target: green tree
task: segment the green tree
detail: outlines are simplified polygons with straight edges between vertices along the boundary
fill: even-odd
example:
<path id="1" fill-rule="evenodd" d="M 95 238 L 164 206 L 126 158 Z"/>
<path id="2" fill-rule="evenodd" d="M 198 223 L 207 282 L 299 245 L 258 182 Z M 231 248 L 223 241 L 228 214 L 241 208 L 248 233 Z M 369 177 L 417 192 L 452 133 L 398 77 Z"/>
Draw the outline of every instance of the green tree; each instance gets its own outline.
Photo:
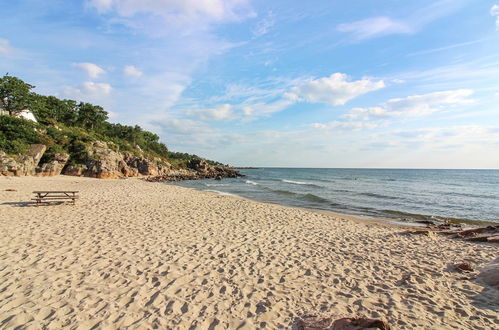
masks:
<path id="1" fill-rule="evenodd" d="M 77 105 L 76 101 L 66 99 L 62 100 L 54 96 L 47 96 L 35 94 L 32 99 L 30 108 L 35 114 L 37 118 L 40 122 L 48 123 L 54 121 L 60 122 L 68 126 L 74 126 L 78 116 Z"/>
<path id="2" fill-rule="evenodd" d="M 89 103 L 80 102 L 77 106 L 77 110 L 78 114 L 76 124 L 82 127 L 93 130 L 100 127 L 104 126 L 105 122 L 108 118 L 108 113 L 100 106 L 96 106 Z"/>
<path id="3" fill-rule="evenodd" d="M 8 112 L 10 116 L 16 115 L 29 106 L 33 95 L 31 91 L 35 86 L 26 83 L 20 79 L 15 77 L 10 76 L 7 74 L 0 78 L 0 99 L 3 104 L 3 108 Z"/>

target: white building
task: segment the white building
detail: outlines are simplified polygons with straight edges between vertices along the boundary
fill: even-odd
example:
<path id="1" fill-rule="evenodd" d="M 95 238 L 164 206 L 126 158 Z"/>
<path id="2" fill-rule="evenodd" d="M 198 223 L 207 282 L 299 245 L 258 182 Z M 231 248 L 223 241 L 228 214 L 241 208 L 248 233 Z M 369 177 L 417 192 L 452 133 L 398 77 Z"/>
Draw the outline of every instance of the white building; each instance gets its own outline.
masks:
<path id="1" fill-rule="evenodd" d="M 19 118 L 22 118 L 36 122 L 37 122 L 37 120 L 33 113 L 28 109 L 25 109 L 23 110 L 17 114 L 15 116 Z M 3 104 L 0 100 L 0 115 L 9 115 L 8 111 L 4 110 Z"/>

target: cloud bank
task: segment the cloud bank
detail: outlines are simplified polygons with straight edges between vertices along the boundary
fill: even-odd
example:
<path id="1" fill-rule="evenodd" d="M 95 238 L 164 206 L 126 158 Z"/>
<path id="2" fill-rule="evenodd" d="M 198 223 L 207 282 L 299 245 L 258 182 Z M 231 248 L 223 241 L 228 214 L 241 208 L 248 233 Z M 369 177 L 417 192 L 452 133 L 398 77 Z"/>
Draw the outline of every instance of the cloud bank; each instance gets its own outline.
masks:
<path id="1" fill-rule="evenodd" d="M 348 76 L 343 73 L 335 73 L 328 77 L 308 81 L 300 86 L 292 88 L 290 95 L 290 97 L 300 100 L 312 103 L 326 103 L 334 106 L 346 104 L 349 101 L 359 96 L 369 92 L 384 88 L 385 84 L 382 80 L 376 81 L 366 78 L 355 81 L 348 81 Z"/>
<path id="2" fill-rule="evenodd" d="M 474 91 L 467 89 L 461 89 L 459 90 L 445 91 L 426 94 L 409 96 L 404 98 L 395 98 L 389 100 L 380 106 L 364 108 L 354 108 L 347 114 L 343 117 L 350 119 L 357 119 L 368 120 L 373 118 L 404 117 L 411 117 L 427 115 L 437 111 L 441 110 L 445 107 L 470 104 L 474 101 L 468 98 Z"/>

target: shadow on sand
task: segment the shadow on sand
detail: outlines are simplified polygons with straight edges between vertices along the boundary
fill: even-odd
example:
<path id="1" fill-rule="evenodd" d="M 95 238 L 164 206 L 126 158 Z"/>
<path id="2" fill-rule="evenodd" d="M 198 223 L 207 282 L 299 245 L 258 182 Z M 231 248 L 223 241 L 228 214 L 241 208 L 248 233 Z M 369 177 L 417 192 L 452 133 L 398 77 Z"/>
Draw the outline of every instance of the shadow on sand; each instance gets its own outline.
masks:
<path id="1" fill-rule="evenodd" d="M 5 202 L 0 204 L 1 205 L 9 205 L 15 207 L 30 207 L 47 206 L 60 205 L 65 204 L 68 202 L 60 201 L 52 201 L 50 202 L 45 202 L 37 204 L 36 202 Z"/>

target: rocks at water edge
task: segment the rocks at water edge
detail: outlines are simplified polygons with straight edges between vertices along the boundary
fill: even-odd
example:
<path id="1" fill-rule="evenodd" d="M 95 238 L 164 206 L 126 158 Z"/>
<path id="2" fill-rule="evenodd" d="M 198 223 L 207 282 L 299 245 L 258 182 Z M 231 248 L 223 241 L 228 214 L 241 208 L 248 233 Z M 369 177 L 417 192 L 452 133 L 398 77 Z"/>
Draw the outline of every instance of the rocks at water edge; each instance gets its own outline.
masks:
<path id="1" fill-rule="evenodd" d="M 209 178 L 219 179 L 229 177 L 242 177 L 240 173 L 228 167 L 222 166 L 212 166 L 202 159 L 193 159 L 187 165 L 187 169 L 177 169 L 165 160 L 160 158 L 148 158 L 139 148 L 135 154 L 128 152 L 120 152 L 118 146 L 111 142 L 94 141 L 85 147 L 86 156 L 79 160 L 80 164 L 68 163 L 71 159 L 69 154 L 63 153 L 56 153 L 51 161 L 38 165 L 46 150 L 46 146 L 39 144 L 31 145 L 29 152 L 25 155 L 21 155 L 14 158 L 0 151 L 0 175 L 7 176 L 54 176 L 59 174 L 100 178 L 115 178 L 149 176 L 149 181 L 170 181 L 191 180 Z"/>
<path id="2" fill-rule="evenodd" d="M 205 161 L 201 159 L 194 159 L 189 162 L 188 167 L 189 170 L 179 170 L 173 171 L 167 174 L 156 176 L 152 176 L 146 179 L 147 181 L 154 182 L 166 182 L 190 180 L 208 179 L 209 178 L 220 180 L 223 178 L 233 178 L 244 177 L 244 175 L 237 171 L 231 168 L 223 166 L 211 166 Z"/>

